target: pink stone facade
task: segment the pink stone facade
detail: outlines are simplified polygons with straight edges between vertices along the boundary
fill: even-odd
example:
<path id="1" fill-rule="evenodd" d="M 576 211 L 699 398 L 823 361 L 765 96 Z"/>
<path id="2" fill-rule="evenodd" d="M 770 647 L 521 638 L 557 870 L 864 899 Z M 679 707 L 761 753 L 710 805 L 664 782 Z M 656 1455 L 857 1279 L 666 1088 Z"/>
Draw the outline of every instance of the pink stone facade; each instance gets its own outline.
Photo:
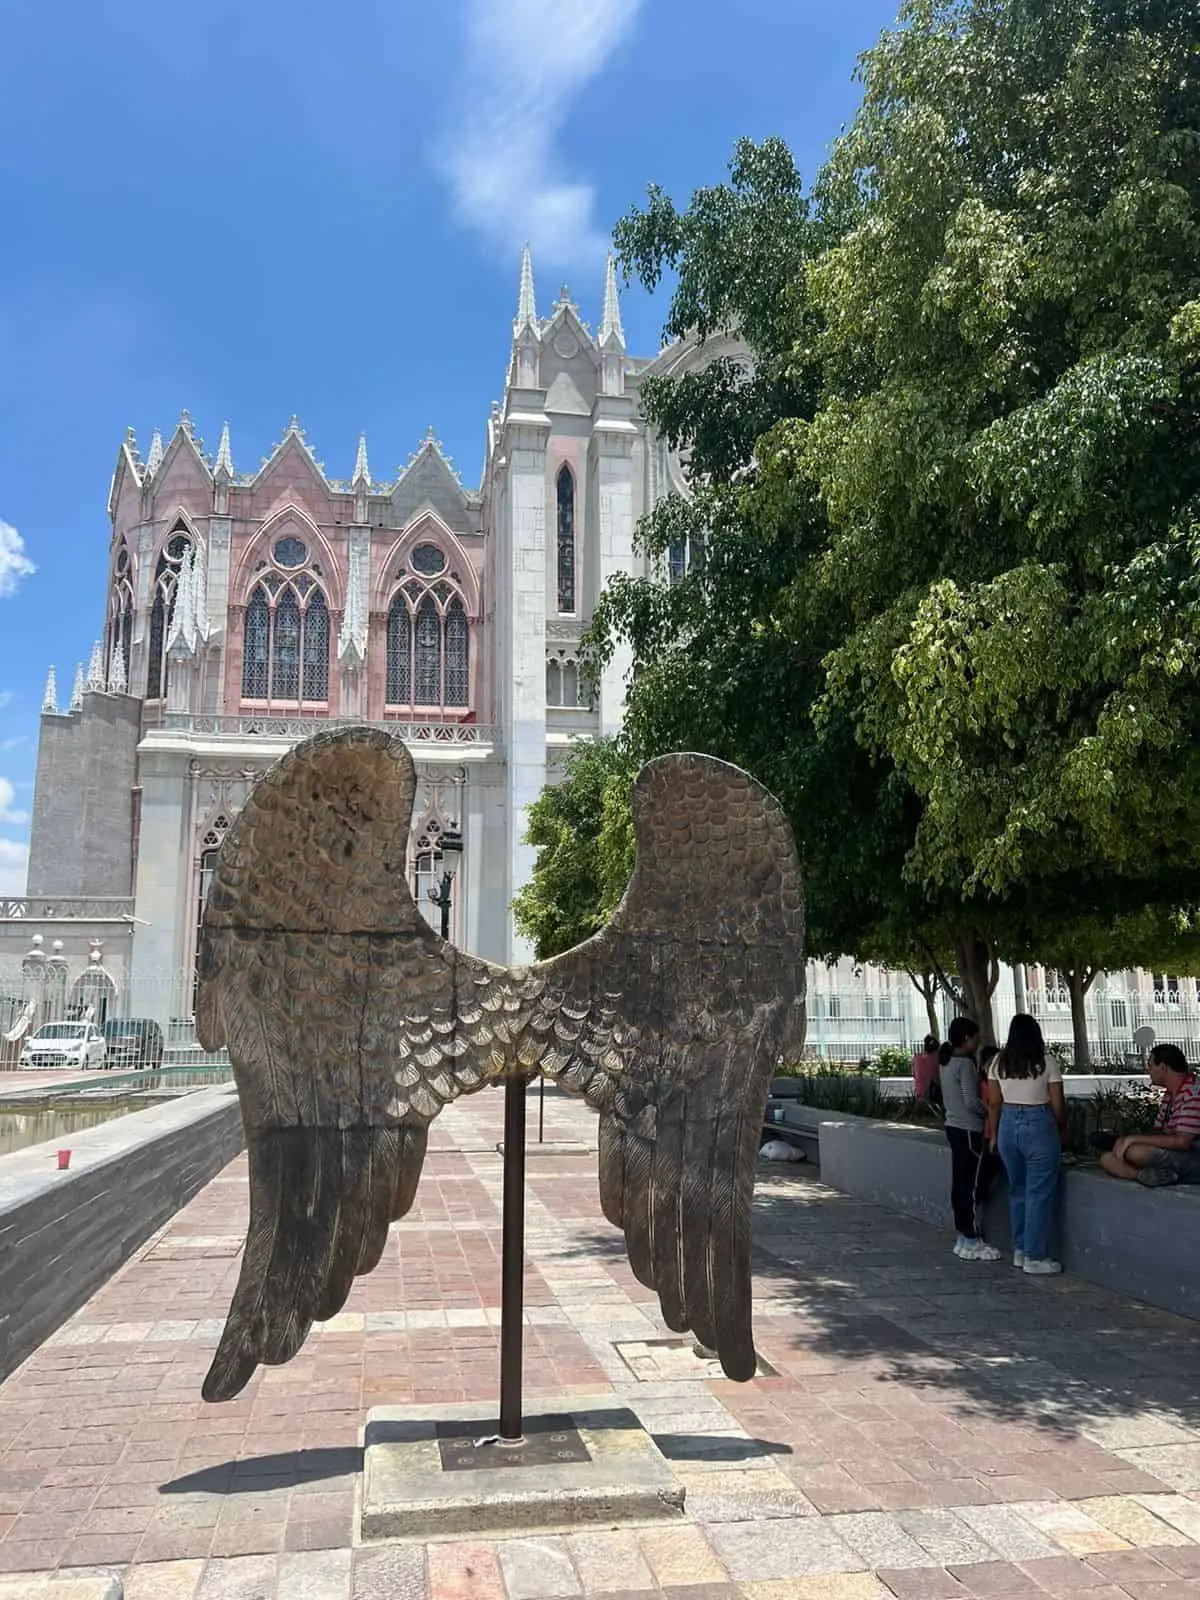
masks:
<path id="1" fill-rule="evenodd" d="M 119 655 L 129 693 L 147 700 L 146 709 L 235 717 L 255 714 L 432 722 L 488 721 L 492 708 L 484 635 L 484 549 L 480 495 L 464 490 L 434 440 L 428 438 L 397 482 L 376 487 L 362 476 L 347 484 L 326 478 L 294 423 L 258 473 L 232 475 L 207 459 L 185 420 L 154 471 L 125 445 L 113 487 L 106 667 Z M 356 543 L 366 557 L 356 569 L 350 553 Z"/>

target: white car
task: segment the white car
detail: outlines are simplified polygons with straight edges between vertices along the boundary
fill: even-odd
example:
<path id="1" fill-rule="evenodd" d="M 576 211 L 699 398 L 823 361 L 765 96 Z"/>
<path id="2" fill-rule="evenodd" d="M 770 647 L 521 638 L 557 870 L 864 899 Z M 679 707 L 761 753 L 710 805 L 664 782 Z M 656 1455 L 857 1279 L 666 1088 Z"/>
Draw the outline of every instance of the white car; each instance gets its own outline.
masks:
<path id="1" fill-rule="evenodd" d="M 25 1041 L 20 1060 L 21 1068 L 44 1068 L 59 1067 L 98 1068 L 104 1065 L 106 1050 L 104 1035 L 95 1025 L 85 1022 L 55 1022 L 44 1024 Z"/>

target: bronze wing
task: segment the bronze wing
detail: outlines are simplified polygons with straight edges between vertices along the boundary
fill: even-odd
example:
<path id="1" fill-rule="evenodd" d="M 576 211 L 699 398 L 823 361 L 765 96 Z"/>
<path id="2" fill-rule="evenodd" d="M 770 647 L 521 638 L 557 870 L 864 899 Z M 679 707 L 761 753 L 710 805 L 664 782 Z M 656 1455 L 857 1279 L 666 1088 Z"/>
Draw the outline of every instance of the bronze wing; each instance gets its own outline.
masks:
<path id="1" fill-rule="evenodd" d="M 406 883 L 408 838 L 416 778 L 404 743 L 382 731 L 363 728 L 319 735 L 297 747 L 260 780 L 224 841 L 206 906 L 199 962 L 196 1031 L 206 1049 L 228 1047 L 243 1113 L 250 1167 L 250 1222 L 239 1282 L 203 1394 L 212 1401 L 238 1394 L 260 1363 L 284 1363 L 298 1351 L 314 1322 L 341 1310 L 355 1276 L 370 1272 L 382 1257 L 389 1225 L 411 1207 L 425 1153 L 428 1123 L 453 1097 L 478 1087 L 505 1062 L 492 1045 L 514 1004 L 502 971 L 443 944 L 416 909 Z"/>
<path id="2" fill-rule="evenodd" d="M 791 828 L 778 803 L 743 771 L 707 756 L 679 754 L 653 760 L 639 773 L 632 800 L 637 863 L 624 899 L 605 928 L 589 942 L 531 970 L 542 989 L 528 1030 L 547 1029 L 549 1037 L 537 1065 L 565 1087 L 581 1092 L 600 1113 L 600 1198 L 605 1217 L 625 1233 L 631 1267 L 639 1280 L 657 1292 L 666 1325 L 715 1350 L 728 1377 L 748 1381 L 756 1367 L 751 1321 L 750 1228 L 753 1184 L 769 1082 L 780 1055 L 802 1042 L 804 985 L 803 908 L 799 868 Z"/>
<path id="3" fill-rule="evenodd" d="M 690 1330 L 717 1351 L 729 1376 L 748 1379 L 755 1371 L 750 1319 L 749 1220 L 753 1175 L 770 1072 L 800 1019 L 803 988 L 802 907 L 794 843 L 779 805 L 744 773 L 704 756 L 668 756 L 647 765 L 634 788 L 637 865 L 623 903 L 600 935 L 553 961 L 510 973 L 443 944 L 414 906 L 404 878 L 415 773 L 402 741 L 366 728 L 320 735 L 293 750 L 256 787 L 224 844 L 205 913 L 196 1026 L 206 1048 L 229 1045 L 249 1147 L 251 1219 L 238 1287 L 203 1393 L 213 1401 L 237 1394 L 259 1364 L 290 1360 L 312 1326 L 342 1308 L 352 1283 L 381 1259 L 389 1225 L 412 1205 L 430 1121 L 448 1101 L 508 1071 L 543 1070 L 601 1111 L 601 1199 L 606 1216 L 624 1230 L 634 1272 L 658 1292 L 668 1326 Z"/>

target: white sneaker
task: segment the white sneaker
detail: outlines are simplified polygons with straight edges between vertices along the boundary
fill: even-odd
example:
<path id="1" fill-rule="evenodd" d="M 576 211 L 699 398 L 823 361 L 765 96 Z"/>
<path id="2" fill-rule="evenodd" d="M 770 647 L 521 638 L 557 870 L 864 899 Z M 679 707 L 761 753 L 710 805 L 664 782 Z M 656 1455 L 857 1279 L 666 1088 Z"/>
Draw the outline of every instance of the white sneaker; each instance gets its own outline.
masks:
<path id="1" fill-rule="evenodd" d="M 961 1259 L 975 1261 L 986 1261 L 999 1259 L 1000 1253 L 980 1239 L 967 1239 L 963 1238 L 956 1244 L 954 1253 Z"/>
<path id="2" fill-rule="evenodd" d="M 1062 1272 L 1061 1262 L 1051 1259 L 1039 1259 L 1026 1257 L 1023 1264 L 1023 1272 L 1030 1275 L 1056 1275 Z"/>
<path id="3" fill-rule="evenodd" d="M 1023 1250 L 1014 1250 L 1012 1257 L 1012 1264 L 1014 1268 L 1020 1269 L 1024 1266 L 1026 1257 Z"/>

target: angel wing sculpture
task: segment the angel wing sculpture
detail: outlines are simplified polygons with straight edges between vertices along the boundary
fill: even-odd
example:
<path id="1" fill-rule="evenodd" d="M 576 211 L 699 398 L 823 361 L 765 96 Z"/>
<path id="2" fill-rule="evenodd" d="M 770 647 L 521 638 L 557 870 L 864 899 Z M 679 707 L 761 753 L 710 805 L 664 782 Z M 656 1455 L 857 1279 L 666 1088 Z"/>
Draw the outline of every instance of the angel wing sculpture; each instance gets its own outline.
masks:
<path id="1" fill-rule="evenodd" d="M 314 1323 L 340 1311 L 356 1276 L 371 1272 L 383 1254 L 389 1226 L 413 1205 L 431 1120 L 451 1101 L 507 1075 L 542 1072 L 600 1112 L 599 1183 L 603 1214 L 624 1233 L 633 1273 L 657 1292 L 666 1324 L 715 1350 L 730 1378 L 748 1380 L 756 1370 L 750 1311 L 750 1206 L 769 1077 L 803 1017 L 803 905 L 794 838 L 779 804 L 743 771 L 703 755 L 668 755 L 644 766 L 633 789 L 636 866 L 625 897 L 602 932 L 565 955 L 508 971 L 443 943 L 417 909 L 405 879 L 416 774 L 404 742 L 379 729 L 323 732 L 295 748 L 259 781 L 224 841 L 204 915 L 196 1028 L 205 1048 L 229 1047 L 249 1148 L 251 1217 L 239 1280 L 203 1395 L 213 1402 L 234 1397 L 259 1365 L 285 1363 L 299 1350 Z"/>

